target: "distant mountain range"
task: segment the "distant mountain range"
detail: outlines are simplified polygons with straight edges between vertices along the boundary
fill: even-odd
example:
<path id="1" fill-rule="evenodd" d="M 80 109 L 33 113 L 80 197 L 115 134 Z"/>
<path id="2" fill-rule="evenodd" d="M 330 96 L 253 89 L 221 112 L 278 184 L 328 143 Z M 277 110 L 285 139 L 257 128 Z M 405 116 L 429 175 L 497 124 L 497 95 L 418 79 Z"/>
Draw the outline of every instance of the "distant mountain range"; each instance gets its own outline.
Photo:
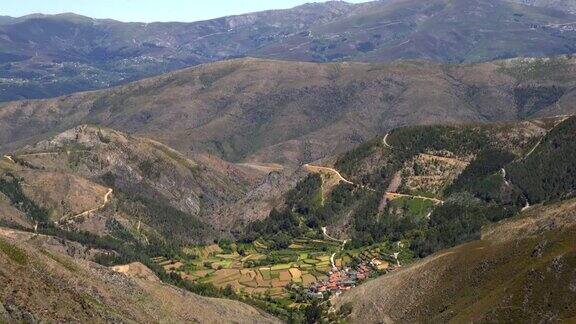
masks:
<path id="1" fill-rule="evenodd" d="M 575 53 L 576 49 L 576 17 L 573 13 L 575 1 L 517 1 L 531 6 L 496 0 L 433 0 L 429 1 L 405 0 L 391 0 L 354 4 L 337 1 L 309 4 L 286 10 L 267 11 L 191 23 L 126 23 L 110 20 L 98 20 L 72 14 L 48 15 L 37 14 L 18 18 L 0 16 L 0 101 L 52 97 L 79 91 L 104 88 L 193 65 L 244 56 L 317 62 L 348 61 L 388 61 L 396 59 L 426 59 L 441 62 L 476 62 L 522 56 L 546 56 Z"/>
<path id="2" fill-rule="evenodd" d="M 576 13 L 576 1 L 572 0 L 508 0 L 510 1 L 525 5 L 529 5 L 534 6 L 559 10 L 560 10 L 572 13 Z"/>

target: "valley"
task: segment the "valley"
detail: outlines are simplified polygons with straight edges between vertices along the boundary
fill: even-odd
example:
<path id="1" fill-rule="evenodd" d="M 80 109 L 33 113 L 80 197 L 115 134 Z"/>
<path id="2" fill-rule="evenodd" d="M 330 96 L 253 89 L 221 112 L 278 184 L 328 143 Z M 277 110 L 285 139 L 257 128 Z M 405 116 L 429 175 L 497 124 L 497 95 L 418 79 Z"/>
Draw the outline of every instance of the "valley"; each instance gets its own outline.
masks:
<path id="1" fill-rule="evenodd" d="M 109 6 L 92 1 L 89 5 L 128 20 L 149 11 L 150 22 L 126 22 L 67 13 L 0 17 L 0 323 L 323 323 L 537 323 L 576 322 L 576 0 L 396 0 L 312 3 L 275 1 L 264 8 L 302 6 L 214 18 L 260 4 L 227 2 L 191 3 L 169 0 L 161 4 L 143 1 L 135 9 L 121 1 Z M 208 20 L 193 22 L 167 22 L 176 14 L 190 14 L 190 10 Z M 2 9 L 17 14 L 28 7 L 9 3 Z M 62 0 L 62 7 L 87 8 L 88 4 Z M 47 12 L 61 11 L 46 1 Z"/>
<path id="2" fill-rule="evenodd" d="M 350 306 L 348 294 L 412 270 L 423 262 L 451 257 L 453 252 L 442 251 L 479 238 L 488 227 L 492 237 L 507 236 L 496 226 L 509 226 L 506 219 L 534 214 L 548 198 L 572 194 L 562 181 L 571 181 L 571 160 L 562 160 L 571 155 L 575 117 L 558 116 L 522 122 L 478 124 L 411 126 L 395 129 L 333 159 L 320 163 L 306 164 L 292 173 L 299 180 L 270 211 L 267 217 L 251 221 L 231 232 L 218 230 L 211 213 L 221 207 L 216 200 L 212 206 L 202 203 L 200 210 L 181 203 L 182 195 L 174 184 L 193 184 L 188 172 L 205 181 L 194 190 L 205 190 L 196 200 L 214 199 L 224 179 L 231 181 L 231 174 L 239 179 L 226 185 L 229 192 L 259 190 L 263 179 L 289 171 L 279 164 L 217 162 L 227 167 L 215 170 L 215 158 L 199 157 L 193 160 L 160 143 L 106 128 L 82 125 L 16 151 L 0 160 L 2 202 L 9 212 L 0 219 L 3 227 L 16 227 L 22 233 L 18 237 L 66 238 L 87 246 L 85 258 L 114 268 L 127 276 L 147 280 L 154 276 L 200 295 L 232 299 L 258 307 L 284 320 L 301 320 L 311 308 L 334 318 L 357 317 L 358 306 Z M 535 158 L 543 165 L 554 159 L 559 183 L 546 193 L 523 191 L 526 177 L 518 174 L 517 163 L 530 164 Z M 196 222 L 197 226 L 180 228 L 160 222 L 160 217 L 175 223 L 174 215 Z M 72 192 L 76 195 L 42 194 L 46 187 Z M 141 184 L 139 190 L 129 184 L 136 180 Z M 158 164 L 171 165 L 170 169 L 157 169 Z M 15 231 L 4 231 L 4 236 L 13 237 Z M 331 303 L 317 304 L 329 296 Z M 230 204 L 241 200 L 243 195 L 239 194 Z M 155 208 L 149 199 L 163 204 Z M 172 178 L 170 188 L 162 184 Z M 216 238 L 212 244 L 204 236 Z M 154 218 L 145 218 L 152 210 Z M 242 224 L 241 218 L 230 224 Z M 454 212 L 462 219 L 451 218 Z"/>

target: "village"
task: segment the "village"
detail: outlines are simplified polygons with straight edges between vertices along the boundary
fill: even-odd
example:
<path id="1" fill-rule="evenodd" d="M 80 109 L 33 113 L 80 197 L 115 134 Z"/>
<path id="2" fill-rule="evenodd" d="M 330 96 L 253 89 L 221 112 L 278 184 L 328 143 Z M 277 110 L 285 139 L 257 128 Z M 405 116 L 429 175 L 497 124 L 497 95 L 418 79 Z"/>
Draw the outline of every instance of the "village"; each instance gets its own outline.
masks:
<path id="1" fill-rule="evenodd" d="M 309 300 L 323 298 L 328 295 L 338 295 L 356 286 L 369 279 L 397 270 L 404 263 L 410 262 L 412 256 L 402 243 L 382 243 L 358 249 L 343 248 L 345 244 L 327 238 L 325 240 L 296 238 L 287 250 L 270 250 L 264 241 L 257 241 L 252 244 L 240 245 L 233 242 L 229 247 L 216 245 L 194 247 L 187 250 L 191 258 L 169 259 L 162 257 L 155 258 L 154 261 L 169 273 L 176 272 L 186 281 L 202 284 L 211 284 L 220 289 L 229 287 L 238 293 L 265 298 L 269 297 L 278 300 L 283 300 L 288 304 L 294 303 L 293 293 Z"/>
<path id="2" fill-rule="evenodd" d="M 395 258 L 396 264 L 391 264 L 386 261 L 371 257 L 370 261 L 362 261 L 355 267 L 347 266 L 339 267 L 333 264 L 331 269 L 327 274 L 328 278 L 311 284 L 306 294 L 310 298 L 323 298 L 325 293 L 329 293 L 334 295 L 338 295 L 349 290 L 359 284 L 363 281 L 371 277 L 394 271 L 402 266 L 397 258 L 399 253 L 395 253 L 391 256 Z"/>

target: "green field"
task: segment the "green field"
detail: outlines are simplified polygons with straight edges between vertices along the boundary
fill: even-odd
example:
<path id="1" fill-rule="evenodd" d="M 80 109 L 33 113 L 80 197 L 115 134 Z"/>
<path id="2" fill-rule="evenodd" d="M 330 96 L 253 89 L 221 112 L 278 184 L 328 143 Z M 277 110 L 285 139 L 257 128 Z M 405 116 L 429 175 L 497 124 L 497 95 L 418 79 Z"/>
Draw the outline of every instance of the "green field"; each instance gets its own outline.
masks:
<path id="1" fill-rule="evenodd" d="M 163 258 L 154 258 L 155 263 L 163 266 L 166 271 L 179 273 L 184 279 L 200 283 L 210 283 L 219 288 L 232 287 L 236 292 L 253 295 L 268 296 L 279 299 L 285 299 L 290 296 L 285 287 L 294 284 L 300 284 L 306 287 L 321 280 L 327 279 L 327 272 L 331 269 L 330 257 L 332 253 L 336 253 L 335 264 L 340 267 L 345 266 L 352 266 L 362 260 L 369 260 L 376 258 L 392 263 L 390 258 L 393 248 L 389 243 L 353 250 L 341 251 L 341 245 L 337 242 L 303 238 L 295 240 L 287 249 L 279 250 L 269 250 L 267 242 L 257 241 L 251 244 L 232 244 L 221 247 L 217 245 L 189 247 L 185 249 L 186 253 L 182 259 L 176 260 L 170 260 Z M 414 201 L 406 200 L 405 203 L 416 212 L 423 213 L 428 205 L 418 200 Z M 409 259 L 412 255 L 401 255 L 401 261 Z"/>
<path id="2" fill-rule="evenodd" d="M 418 198 L 406 197 L 401 197 L 395 199 L 390 202 L 391 206 L 398 209 L 407 210 L 410 215 L 418 217 L 424 217 L 434 208 L 434 203 L 430 200 Z"/>

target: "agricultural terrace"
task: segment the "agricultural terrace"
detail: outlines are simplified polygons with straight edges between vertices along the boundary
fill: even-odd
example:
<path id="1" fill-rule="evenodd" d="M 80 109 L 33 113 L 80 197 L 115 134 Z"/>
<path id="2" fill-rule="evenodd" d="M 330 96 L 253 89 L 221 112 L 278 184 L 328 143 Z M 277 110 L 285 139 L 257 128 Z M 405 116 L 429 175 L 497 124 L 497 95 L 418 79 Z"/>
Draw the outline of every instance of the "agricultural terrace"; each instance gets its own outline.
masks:
<path id="1" fill-rule="evenodd" d="M 292 303 L 292 295 L 289 288 L 300 287 L 304 289 L 314 284 L 327 280 L 332 267 L 330 259 L 331 255 L 335 253 L 334 263 L 337 268 L 350 267 L 355 267 L 362 262 L 367 263 L 374 259 L 382 260 L 384 264 L 396 265 L 396 260 L 393 256 L 393 252 L 400 252 L 399 262 L 408 262 L 412 257 L 411 253 L 400 245 L 386 243 L 360 249 L 341 249 L 341 243 L 325 240 L 303 238 L 294 240 L 287 249 L 279 250 L 270 250 L 266 241 L 256 241 L 250 244 L 234 243 L 223 243 L 206 246 L 189 247 L 185 249 L 185 256 L 177 260 L 169 260 L 163 257 L 154 258 L 155 262 L 163 267 L 169 273 L 174 272 L 179 274 L 183 279 L 198 283 L 210 283 L 219 288 L 231 287 L 237 292 L 254 296 L 269 297 L 277 299 L 285 299 L 287 303 Z M 375 276 L 379 271 L 374 271 Z"/>

